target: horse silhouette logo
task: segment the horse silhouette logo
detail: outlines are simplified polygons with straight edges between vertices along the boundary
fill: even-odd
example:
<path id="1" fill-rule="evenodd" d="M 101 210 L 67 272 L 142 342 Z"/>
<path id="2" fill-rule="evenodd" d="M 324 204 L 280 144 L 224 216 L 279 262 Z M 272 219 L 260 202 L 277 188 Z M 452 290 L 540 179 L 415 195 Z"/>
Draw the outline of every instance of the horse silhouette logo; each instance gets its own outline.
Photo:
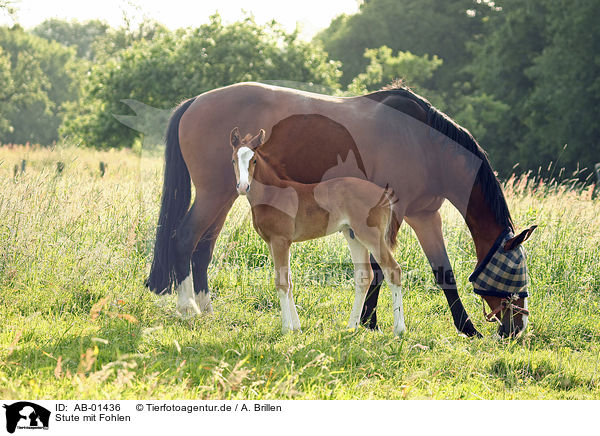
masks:
<path id="1" fill-rule="evenodd" d="M 45 408 L 34 403 L 22 401 L 9 405 L 2 405 L 6 410 L 6 428 L 9 433 L 14 433 L 17 428 L 22 429 L 48 429 L 51 412 Z"/>

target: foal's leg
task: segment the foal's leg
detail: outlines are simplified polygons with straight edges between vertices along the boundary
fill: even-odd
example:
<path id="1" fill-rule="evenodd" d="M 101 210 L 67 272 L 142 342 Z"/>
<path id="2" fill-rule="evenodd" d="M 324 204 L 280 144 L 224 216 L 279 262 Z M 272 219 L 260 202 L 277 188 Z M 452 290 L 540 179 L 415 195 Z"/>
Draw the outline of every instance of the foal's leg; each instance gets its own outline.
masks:
<path id="1" fill-rule="evenodd" d="M 359 237 L 378 262 L 382 269 L 385 280 L 390 288 L 392 296 L 392 304 L 394 323 L 394 334 L 399 336 L 406 330 L 405 325 L 402 300 L 401 277 L 401 268 L 394 258 L 391 250 L 388 246 L 385 240 L 384 235 L 385 230 L 380 230 L 376 227 L 372 227 L 367 230 L 363 227 L 363 233 Z"/>
<path id="2" fill-rule="evenodd" d="M 406 330 L 404 318 L 401 282 L 401 268 L 394 258 L 392 252 L 387 247 L 381 249 L 380 257 L 377 259 L 383 270 L 386 282 L 391 289 L 392 299 L 392 307 L 393 311 L 394 327 L 393 331 L 395 335 L 399 336 Z M 383 239 L 380 243 L 384 244 Z"/>
<path id="3" fill-rule="evenodd" d="M 350 249 L 352 260 L 354 265 L 355 297 L 353 306 L 348 323 L 348 328 L 357 328 L 359 324 L 364 303 L 368 288 L 373 276 L 369 260 L 369 253 L 365 246 L 357 240 L 355 236 L 348 230 L 344 230 L 343 234 L 348 243 Z"/>
<path id="4" fill-rule="evenodd" d="M 280 301 L 282 317 L 282 332 L 286 333 L 294 329 L 291 301 L 293 301 L 291 286 L 289 260 L 289 256 L 291 241 L 281 238 L 273 238 L 270 242 L 270 248 L 273 260 L 275 271 L 275 285 Z"/>

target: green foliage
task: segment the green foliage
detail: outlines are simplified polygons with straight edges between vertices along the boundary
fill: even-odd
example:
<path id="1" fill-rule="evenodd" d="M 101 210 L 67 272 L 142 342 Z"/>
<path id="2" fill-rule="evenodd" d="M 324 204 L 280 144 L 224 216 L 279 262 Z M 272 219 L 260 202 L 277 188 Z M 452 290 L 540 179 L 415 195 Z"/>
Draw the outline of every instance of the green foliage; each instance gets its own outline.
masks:
<path id="1" fill-rule="evenodd" d="M 117 28 L 108 28 L 103 35 L 98 36 L 91 46 L 96 58 L 100 62 L 105 62 L 114 57 L 118 58 L 119 53 L 124 50 L 133 46 L 136 42 L 143 41 L 148 41 L 165 34 L 169 33 L 168 29 L 160 23 L 153 20 L 145 19 L 136 26 L 126 17 L 124 25 Z"/>
<path id="2" fill-rule="evenodd" d="M 69 21 L 53 18 L 44 21 L 31 30 L 33 34 L 51 41 L 55 41 L 61 44 L 69 47 L 73 46 L 76 47 L 78 57 L 91 60 L 96 57 L 93 45 L 97 38 L 105 35 L 109 28 L 108 24 L 99 20 L 90 20 L 82 23 L 75 21 Z"/>
<path id="3" fill-rule="evenodd" d="M 397 56 L 393 56 L 392 49 L 386 46 L 383 46 L 376 49 L 369 49 L 365 50 L 364 56 L 371 61 L 366 68 L 366 72 L 360 74 L 354 78 L 348 88 L 353 94 L 360 94 L 377 90 L 390 83 L 396 79 L 400 78 L 413 88 L 419 92 L 424 94 L 424 85 L 433 75 L 435 70 L 444 62 L 435 55 L 431 58 L 427 55 L 417 56 L 409 52 L 399 52 Z"/>
<path id="4" fill-rule="evenodd" d="M 0 86 L 0 135 L 11 132 L 12 128 L 8 119 L 11 113 L 14 109 L 14 105 L 11 100 L 14 93 L 14 88 L 15 84 L 12 76 L 11 67 L 12 67 L 10 57 L 4 53 L 3 49 L 0 46 L 0 82 L 3 86 Z"/>
<path id="5" fill-rule="evenodd" d="M 278 79 L 321 84 L 336 90 L 339 73 L 337 64 L 328 60 L 324 52 L 311 44 L 299 40 L 297 33 L 287 34 L 274 22 L 265 26 L 259 26 L 250 18 L 227 26 L 222 24 L 219 15 L 214 15 L 209 23 L 196 29 L 183 29 L 176 32 L 161 31 L 150 40 L 144 39 L 134 42 L 132 46 L 118 52 L 104 63 L 94 65 L 85 84 L 80 101 L 70 106 L 69 115 L 61 129 L 62 134 L 78 142 L 97 147 L 130 146 L 139 133 L 131 130 L 118 122 L 112 115 L 122 113 L 125 109 L 120 100 L 133 99 L 158 108 L 170 108 L 180 101 L 208 90 L 242 81 Z"/>
<path id="6" fill-rule="evenodd" d="M 343 70 L 342 84 L 347 85 L 368 66 L 368 61 L 362 56 L 365 50 L 380 47 L 385 44 L 394 51 L 409 51 L 419 56 L 436 55 L 444 60 L 444 64 L 436 72 L 426 85 L 432 89 L 448 88 L 455 82 L 463 81 L 466 77 L 463 72 L 464 66 L 470 62 L 471 58 L 466 46 L 467 42 L 479 37 L 482 30 L 482 22 L 492 9 L 486 2 L 467 0 L 444 2 L 436 0 L 371 0 L 362 4 L 359 13 L 349 16 L 340 16 L 333 21 L 330 27 L 319 34 L 316 39 L 321 41 L 331 58 L 342 61 Z"/>
<path id="7" fill-rule="evenodd" d="M 598 118 L 600 103 L 600 28 L 597 23 L 600 18 L 600 3 L 594 0 L 558 1 L 546 0 L 549 13 L 546 17 L 545 27 L 548 43 L 526 71 L 526 75 L 534 84 L 525 106 L 525 122 L 527 129 L 524 142 L 517 155 L 523 157 L 528 167 L 534 167 L 541 162 L 555 161 L 560 154 L 564 144 L 568 145 L 558 164 L 574 171 L 577 166 L 593 169 L 593 164 L 600 161 L 600 125 Z"/>
<path id="8" fill-rule="evenodd" d="M 79 72 L 74 62 L 74 51 L 55 42 L 50 42 L 25 32 L 21 27 L 17 26 L 12 28 L 0 27 L 0 65 L 0 69 L 8 86 L 2 90 L 3 108 L 0 112 L 0 142 L 23 143 L 27 142 L 49 144 L 58 138 L 58 126 L 61 125 L 65 102 L 76 99 L 78 88 Z M 9 71 L 5 67 L 10 64 Z"/>
<path id="9" fill-rule="evenodd" d="M 559 160 L 558 165 L 573 171 L 577 166 L 591 168 L 600 158 L 599 130 L 595 108 L 600 105 L 600 62 L 597 55 L 600 30 L 596 23 L 600 14 L 600 4 L 592 0 L 584 0 L 573 2 L 546 0 L 542 1 L 505 0 L 498 2 L 502 9 L 493 14 L 485 24 L 489 29 L 488 36 L 471 46 L 476 59 L 469 68 L 474 76 L 474 87 L 511 107 L 493 135 L 488 135 L 485 147 L 491 149 L 491 156 L 505 156 L 501 171 L 506 174 L 510 168 L 507 164 L 518 162 L 522 170 L 537 170 L 539 166 L 547 167 L 549 162 Z M 566 150 L 562 151 L 565 144 L 569 144 Z"/>

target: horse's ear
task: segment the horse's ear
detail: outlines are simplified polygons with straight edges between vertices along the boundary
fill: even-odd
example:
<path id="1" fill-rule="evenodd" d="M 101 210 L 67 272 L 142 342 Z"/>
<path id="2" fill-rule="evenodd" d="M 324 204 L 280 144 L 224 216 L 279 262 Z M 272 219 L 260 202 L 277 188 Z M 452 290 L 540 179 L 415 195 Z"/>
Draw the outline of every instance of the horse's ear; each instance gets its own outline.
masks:
<path id="1" fill-rule="evenodd" d="M 265 133 L 264 129 L 261 129 L 257 135 L 253 138 L 251 139 L 249 144 L 252 149 L 255 149 L 262 145 L 264 142 L 265 137 L 266 133 Z"/>
<path id="2" fill-rule="evenodd" d="M 239 146 L 240 142 L 241 141 L 238 127 L 234 127 L 231 132 L 230 135 L 230 143 L 233 148 L 237 148 Z"/>
<path id="3" fill-rule="evenodd" d="M 505 243 L 504 249 L 508 251 L 515 249 L 529 238 L 533 232 L 537 227 L 537 225 L 534 225 L 529 228 L 523 231 L 518 235 L 512 238 Z"/>

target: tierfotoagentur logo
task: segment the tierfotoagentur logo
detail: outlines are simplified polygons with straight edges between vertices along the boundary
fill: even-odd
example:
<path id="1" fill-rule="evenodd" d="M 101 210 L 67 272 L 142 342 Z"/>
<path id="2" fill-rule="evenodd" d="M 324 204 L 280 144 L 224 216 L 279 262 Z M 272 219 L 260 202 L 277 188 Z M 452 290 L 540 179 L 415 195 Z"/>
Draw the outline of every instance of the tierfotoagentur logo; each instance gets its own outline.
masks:
<path id="1" fill-rule="evenodd" d="M 8 405 L 4 405 L 6 416 L 6 429 L 10 434 L 14 433 L 16 429 L 25 429 L 29 430 L 42 429 L 47 430 L 49 425 L 50 416 L 51 412 L 45 408 L 34 403 L 22 401 Z"/>

